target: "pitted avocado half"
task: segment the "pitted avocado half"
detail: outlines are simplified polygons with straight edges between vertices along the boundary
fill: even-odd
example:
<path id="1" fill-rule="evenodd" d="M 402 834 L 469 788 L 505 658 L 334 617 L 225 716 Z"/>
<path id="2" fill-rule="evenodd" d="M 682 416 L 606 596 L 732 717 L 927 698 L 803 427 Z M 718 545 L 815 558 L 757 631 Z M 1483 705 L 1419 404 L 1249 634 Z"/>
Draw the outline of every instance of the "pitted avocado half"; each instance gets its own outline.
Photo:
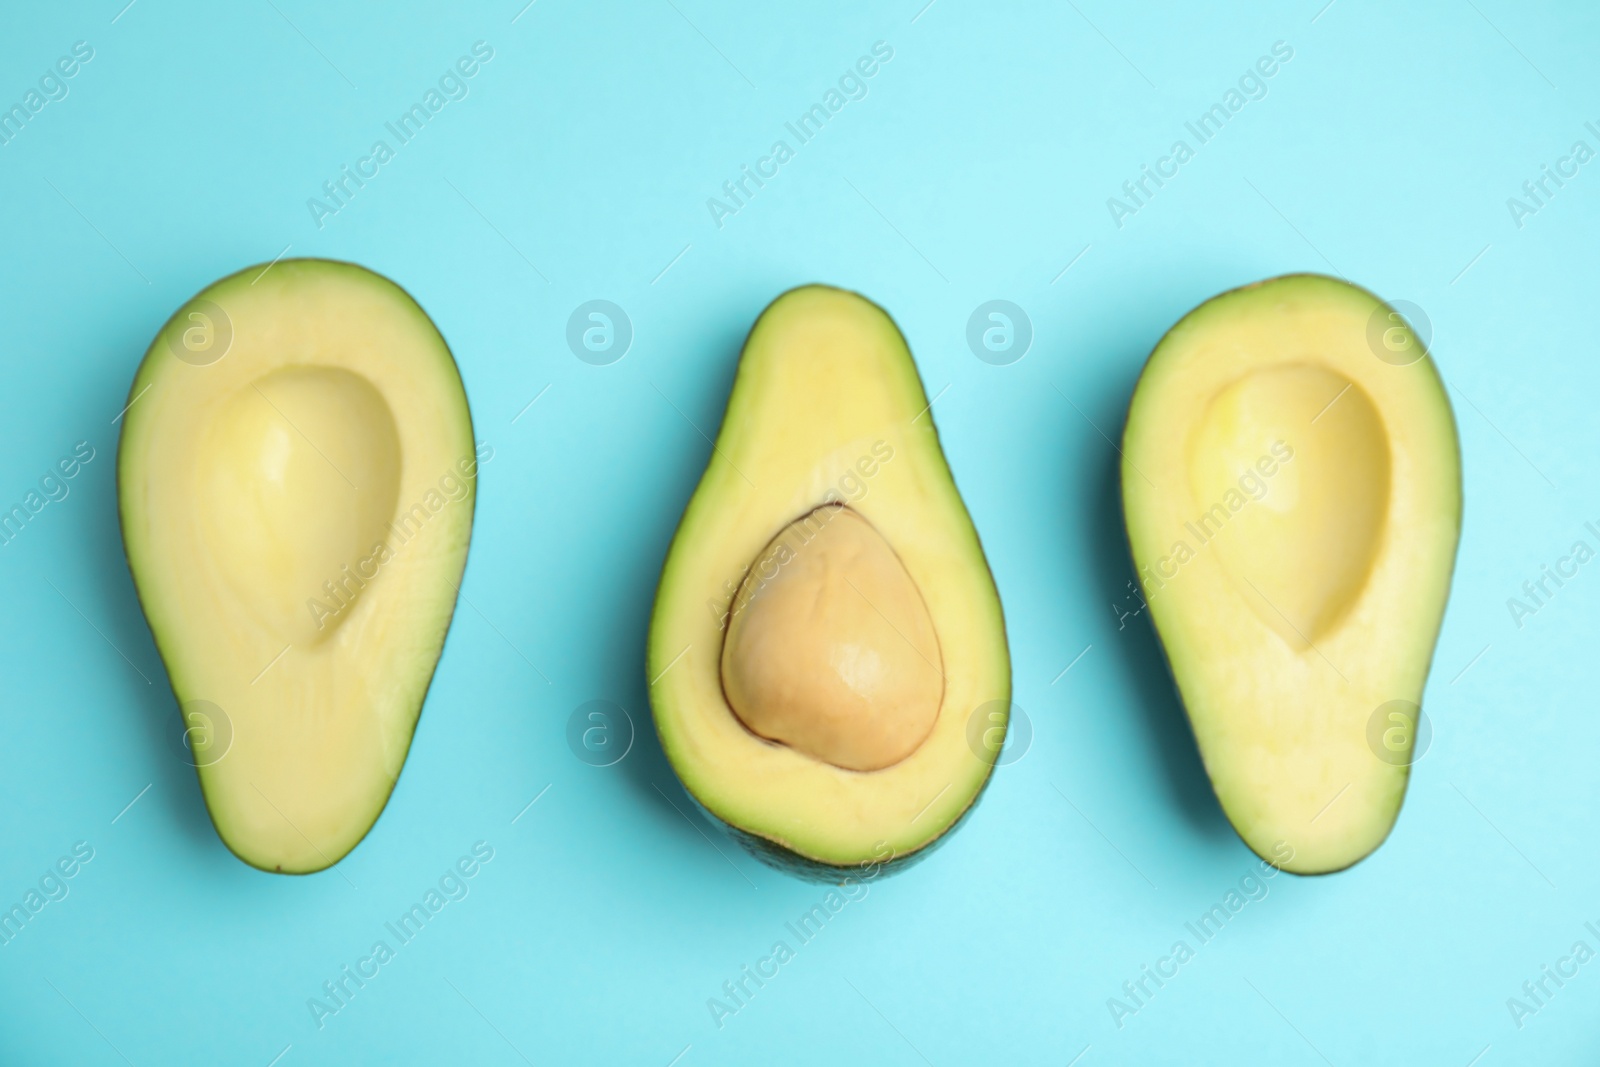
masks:
<path id="1" fill-rule="evenodd" d="M 452 616 L 472 525 L 477 464 L 467 400 L 451 353 L 426 313 L 396 284 L 359 266 L 322 260 L 286 260 L 224 278 L 188 301 L 157 335 L 134 378 L 120 443 L 118 481 L 124 546 L 141 602 L 183 713 L 185 741 L 218 835 L 242 861 L 269 871 L 303 874 L 330 866 L 354 847 L 378 818 L 397 780 Z"/>
<path id="2" fill-rule="evenodd" d="M 1394 825 L 1406 790 L 1419 708 L 1449 590 L 1462 512 L 1459 445 L 1446 389 L 1421 342 L 1397 312 L 1366 291 L 1330 277 L 1294 274 L 1225 293 L 1194 309 L 1163 338 L 1148 360 L 1131 402 L 1123 443 L 1122 487 L 1126 525 L 1140 581 L 1217 796 L 1234 827 L 1256 854 L 1295 873 L 1324 873 L 1350 866 L 1378 847 Z"/>
<path id="3" fill-rule="evenodd" d="M 941 451 L 927 398 L 902 335 L 885 311 L 854 293 L 810 285 L 779 296 L 758 319 L 747 341 L 710 463 L 682 518 L 663 569 L 649 637 L 648 674 L 655 723 L 666 754 L 693 798 L 763 860 L 803 876 L 834 880 L 864 865 L 909 863 L 953 828 L 984 788 L 1003 740 L 1010 695 L 1010 664 L 1000 601 L 977 536 Z"/>

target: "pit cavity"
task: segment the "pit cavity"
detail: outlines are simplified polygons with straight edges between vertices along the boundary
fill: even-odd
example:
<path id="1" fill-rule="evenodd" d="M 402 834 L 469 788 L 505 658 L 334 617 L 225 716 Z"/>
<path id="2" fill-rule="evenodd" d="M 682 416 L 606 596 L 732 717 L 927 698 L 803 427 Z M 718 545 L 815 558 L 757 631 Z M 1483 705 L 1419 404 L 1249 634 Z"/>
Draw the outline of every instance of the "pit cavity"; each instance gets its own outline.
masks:
<path id="1" fill-rule="evenodd" d="M 202 542 L 246 611 L 289 643 L 304 647 L 326 641 L 351 615 L 364 587 L 379 576 L 350 578 L 383 538 L 396 509 L 401 471 L 401 445 L 389 404 L 367 378 L 337 367 L 291 366 L 258 378 L 227 399 L 216 413 L 199 460 Z M 313 600 L 342 607 L 333 614 L 313 612 L 307 603 Z"/>
<path id="2" fill-rule="evenodd" d="M 1390 496 L 1391 458 L 1384 422 L 1365 390 L 1346 377 L 1320 365 L 1287 365 L 1251 372 L 1220 391 L 1210 402 L 1191 441 L 1189 471 L 1195 517 L 1186 530 L 1199 551 L 1216 551 L 1230 579 L 1263 622 L 1293 646 L 1303 648 L 1334 629 L 1365 588 L 1381 543 Z"/>

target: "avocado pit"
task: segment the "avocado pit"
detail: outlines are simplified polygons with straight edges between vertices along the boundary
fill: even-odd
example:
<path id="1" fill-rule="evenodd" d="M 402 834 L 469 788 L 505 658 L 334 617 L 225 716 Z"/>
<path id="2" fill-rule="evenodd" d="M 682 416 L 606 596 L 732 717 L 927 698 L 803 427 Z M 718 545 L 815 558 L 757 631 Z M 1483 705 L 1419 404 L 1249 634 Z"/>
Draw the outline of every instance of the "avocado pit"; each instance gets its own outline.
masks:
<path id="1" fill-rule="evenodd" d="M 829 503 L 788 524 L 758 555 L 735 596 L 721 656 L 721 680 L 728 704 L 745 727 L 763 738 L 782 743 L 812 758 L 850 771 L 873 771 L 892 766 L 915 752 L 932 732 L 944 694 L 943 666 L 933 622 L 921 593 L 892 547 L 871 523 L 849 506 Z"/>

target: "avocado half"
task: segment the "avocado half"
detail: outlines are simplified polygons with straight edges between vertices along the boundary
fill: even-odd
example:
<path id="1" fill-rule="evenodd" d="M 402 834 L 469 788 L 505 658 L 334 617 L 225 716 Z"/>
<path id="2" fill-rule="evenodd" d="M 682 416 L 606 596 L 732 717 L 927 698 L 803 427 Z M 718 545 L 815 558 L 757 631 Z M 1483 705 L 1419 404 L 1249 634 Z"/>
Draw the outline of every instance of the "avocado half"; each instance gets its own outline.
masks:
<path id="1" fill-rule="evenodd" d="M 185 756 L 196 766 L 208 811 L 222 840 L 243 862 L 268 871 L 303 874 L 330 866 L 350 851 L 376 822 L 398 778 L 452 616 L 474 516 L 477 462 L 466 396 L 452 354 L 427 314 L 395 283 L 358 265 L 292 258 L 223 278 L 188 301 L 157 334 L 134 378 L 120 440 L 118 474 L 121 525 L 129 570 L 182 711 Z"/>
<path id="2" fill-rule="evenodd" d="M 1353 865 L 1382 844 L 1398 816 L 1407 785 L 1422 696 L 1447 600 L 1462 516 L 1460 455 L 1455 422 L 1444 385 L 1420 338 L 1396 311 L 1365 290 L 1333 278 L 1301 273 L 1226 292 L 1190 312 L 1156 345 L 1134 390 L 1123 440 L 1122 488 L 1126 527 L 1139 579 L 1218 800 L 1243 841 L 1262 858 L 1296 874 L 1328 873 Z"/>
<path id="3" fill-rule="evenodd" d="M 868 867 L 874 876 L 922 858 L 961 820 L 985 786 L 1004 740 L 1010 696 L 1010 663 L 1000 600 L 979 541 L 941 450 L 930 407 L 903 336 L 887 313 L 857 294 L 814 284 L 782 294 L 759 317 L 747 339 L 711 460 L 684 513 L 663 567 L 648 640 L 647 677 L 656 728 L 668 759 L 694 801 L 760 859 L 797 876 L 832 882 Z"/>

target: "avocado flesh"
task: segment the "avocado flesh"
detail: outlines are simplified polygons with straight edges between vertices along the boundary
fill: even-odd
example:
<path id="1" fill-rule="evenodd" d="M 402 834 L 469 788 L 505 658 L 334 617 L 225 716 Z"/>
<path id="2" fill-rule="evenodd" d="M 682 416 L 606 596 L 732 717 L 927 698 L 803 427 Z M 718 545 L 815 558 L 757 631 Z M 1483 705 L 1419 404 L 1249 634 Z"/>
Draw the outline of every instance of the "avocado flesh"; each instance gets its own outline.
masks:
<path id="1" fill-rule="evenodd" d="M 401 288 L 362 267 L 320 260 L 287 260 L 224 278 L 189 301 L 156 336 L 134 380 L 118 457 L 120 510 L 126 554 L 146 616 L 183 712 L 205 801 L 221 839 L 243 862 L 272 872 L 306 873 L 330 866 L 350 851 L 374 824 L 397 780 L 453 611 L 471 529 L 476 468 L 470 415 L 453 356 L 431 321 Z M 181 359 L 186 331 L 198 329 L 225 339 L 226 352 L 214 361 Z"/>
<path id="2" fill-rule="evenodd" d="M 985 705 L 1009 708 L 1010 668 L 1001 605 L 978 538 L 945 462 L 924 391 L 904 340 L 889 315 L 857 294 L 810 285 L 781 295 L 759 317 L 745 345 L 719 436 L 704 476 L 690 501 L 664 564 L 650 631 L 647 674 L 654 717 L 665 752 L 692 797 L 762 859 L 800 875 L 828 879 L 863 864 L 907 861 L 947 834 L 974 801 L 989 777 L 995 754 L 968 744 L 968 720 Z M 898 721 L 863 764 L 886 764 L 861 771 L 827 761 L 840 755 L 803 731 L 785 743 L 761 736 L 743 721 L 723 689 L 725 646 L 745 625 L 762 628 L 760 600 L 810 568 L 823 540 L 790 539 L 787 556 L 774 554 L 775 540 L 825 505 L 837 505 L 825 536 L 845 536 L 861 522 L 891 551 L 921 603 L 911 609 L 876 547 L 857 548 L 869 570 L 846 569 L 833 588 L 843 604 L 852 583 L 882 610 L 919 654 L 899 657 L 889 692 L 911 695 L 909 711 L 870 700 L 854 714 L 882 713 Z M 818 613 L 835 621 L 796 641 L 761 641 L 761 659 L 745 664 L 752 674 L 795 675 L 795 665 L 761 661 L 789 653 L 797 663 L 823 649 L 852 645 L 851 628 L 871 620 L 839 611 Z M 938 674 L 932 724 L 922 723 L 920 705 L 929 668 Z M 854 643 L 889 656 L 894 644 L 881 633 Z M 925 610 L 932 632 L 918 637 L 904 621 Z M 985 741 L 1002 744 L 1003 730 L 994 730 Z"/>
<path id="3" fill-rule="evenodd" d="M 1382 844 L 1398 815 L 1408 780 L 1413 730 L 1388 736 L 1401 747 L 1384 760 L 1369 746 L 1369 723 L 1382 704 L 1398 700 L 1419 706 L 1447 598 L 1460 526 L 1462 500 L 1456 428 L 1444 385 L 1416 336 L 1376 296 L 1340 280 L 1296 274 L 1225 293 L 1192 311 L 1154 349 L 1133 396 L 1123 442 L 1122 489 L 1130 547 L 1149 608 L 1221 807 L 1247 845 L 1264 858 L 1298 874 L 1326 873 L 1352 865 Z M 1379 359 L 1368 339 L 1377 319 L 1418 357 L 1404 366 Z"/>

